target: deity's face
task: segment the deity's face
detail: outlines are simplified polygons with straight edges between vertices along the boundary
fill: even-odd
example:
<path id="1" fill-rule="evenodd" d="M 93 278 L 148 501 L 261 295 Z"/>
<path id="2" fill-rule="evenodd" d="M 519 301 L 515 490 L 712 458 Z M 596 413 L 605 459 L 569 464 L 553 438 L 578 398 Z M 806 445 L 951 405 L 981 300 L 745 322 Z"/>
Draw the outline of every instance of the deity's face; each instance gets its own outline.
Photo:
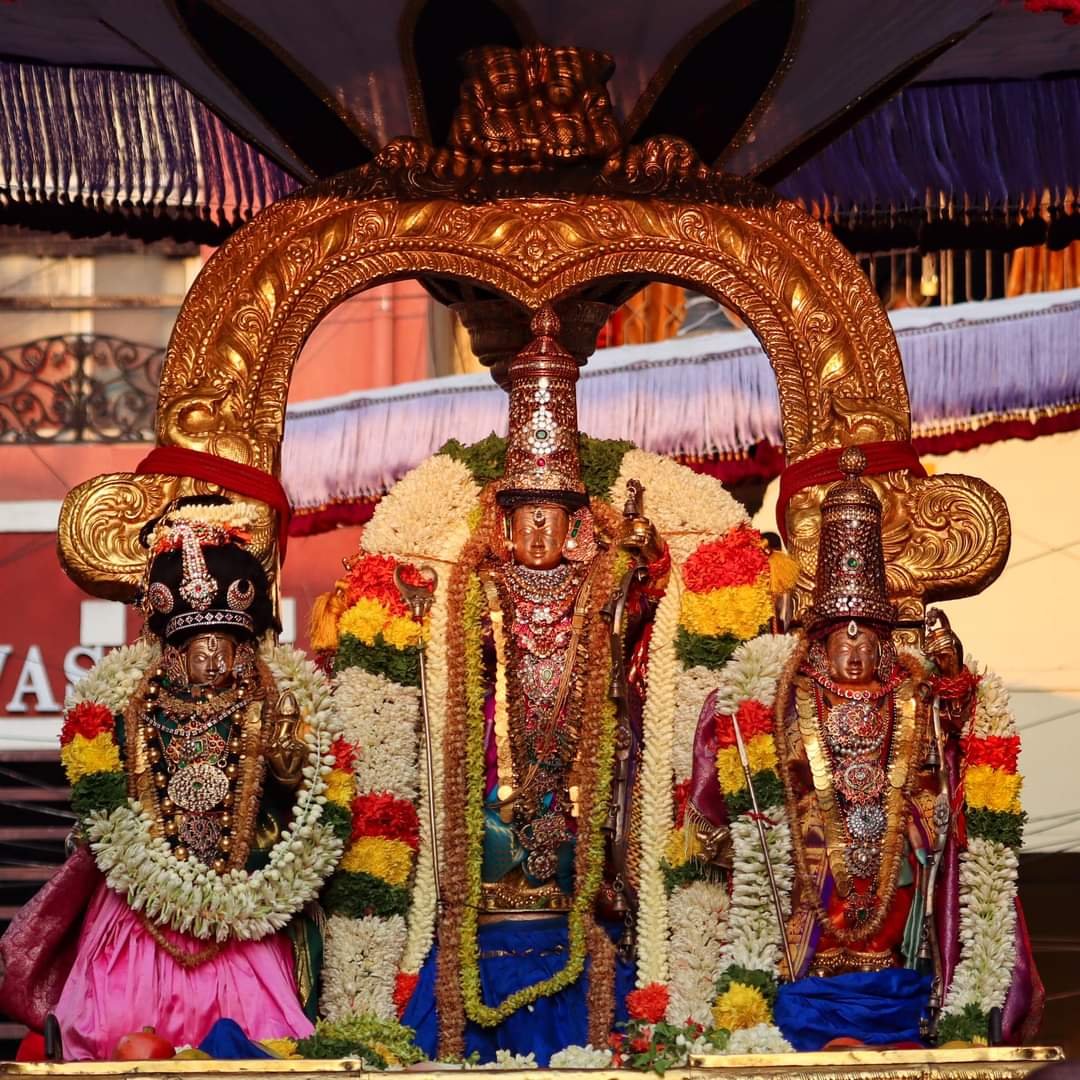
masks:
<path id="1" fill-rule="evenodd" d="M 555 568 L 563 559 L 562 551 L 569 527 L 569 515 L 566 508 L 549 504 L 540 505 L 528 504 L 515 508 L 510 519 L 511 538 L 515 562 L 531 569 L 546 570 Z"/>
<path id="2" fill-rule="evenodd" d="M 881 644 L 878 632 L 870 626 L 856 623 L 854 636 L 850 631 L 853 624 L 845 624 L 834 629 L 826 638 L 826 652 L 830 677 L 838 683 L 851 686 L 865 685 L 874 681 L 877 675 L 881 651 Z"/>
<path id="3" fill-rule="evenodd" d="M 193 687 L 206 687 L 215 688 L 221 686 L 231 675 L 234 665 L 236 642 L 229 636 L 218 631 L 196 635 L 184 646 L 183 651 L 189 684 Z"/>

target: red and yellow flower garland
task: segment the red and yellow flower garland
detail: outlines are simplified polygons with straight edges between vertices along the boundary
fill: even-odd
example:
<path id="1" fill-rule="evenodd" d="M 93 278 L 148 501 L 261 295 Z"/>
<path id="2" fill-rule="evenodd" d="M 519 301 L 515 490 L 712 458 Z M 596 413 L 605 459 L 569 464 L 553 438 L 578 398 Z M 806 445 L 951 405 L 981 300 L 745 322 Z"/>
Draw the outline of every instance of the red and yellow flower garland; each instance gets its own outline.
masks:
<path id="1" fill-rule="evenodd" d="M 401 992 L 399 967 L 419 841 L 419 823 L 416 805 L 415 735 L 418 718 L 413 697 L 418 680 L 418 650 L 425 628 L 411 615 L 394 582 L 397 566 L 408 584 L 422 584 L 414 568 L 387 555 L 366 554 L 354 560 L 336 587 L 337 608 L 332 627 L 322 626 L 320 646 L 333 652 L 340 700 L 367 696 L 370 710 L 360 706 L 361 717 L 344 708 L 345 733 L 353 741 L 337 740 L 334 745 L 335 767 L 329 776 L 328 802 L 348 820 L 348 840 L 340 865 L 323 894 L 323 904 L 330 917 L 323 994 L 329 1015 L 364 1014 L 393 1020 L 409 997 Z M 360 731 L 391 737 L 388 726 L 409 729 L 391 736 L 405 753 L 394 753 L 392 747 L 365 746 Z M 402 708 L 393 705 L 394 716 L 387 715 L 386 702 L 401 698 Z M 344 770 L 356 761 L 356 777 Z"/>

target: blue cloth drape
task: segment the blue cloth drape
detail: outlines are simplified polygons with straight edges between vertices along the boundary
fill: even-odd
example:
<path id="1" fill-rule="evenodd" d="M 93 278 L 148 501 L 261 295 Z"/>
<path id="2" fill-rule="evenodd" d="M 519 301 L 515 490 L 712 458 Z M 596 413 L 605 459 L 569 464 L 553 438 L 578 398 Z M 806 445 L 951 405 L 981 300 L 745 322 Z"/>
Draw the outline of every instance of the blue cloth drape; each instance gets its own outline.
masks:
<path id="1" fill-rule="evenodd" d="M 249 1039 L 236 1021 L 228 1018 L 222 1018 L 215 1022 L 213 1026 L 197 1048 L 217 1060 L 271 1059 L 274 1056 L 257 1043 Z"/>
<path id="2" fill-rule="evenodd" d="M 482 993 L 486 1004 L 497 1004 L 513 992 L 557 973 L 568 961 L 568 933 L 565 917 L 481 925 L 478 934 Z M 486 1028 L 468 1021 L 465 1034 L 465 1054 L 479 1053 L 481 1062 L 492 1062 L 499 1048 L 520 1054 L 534 1053 L 539 1066 L 547 1066 L 552 1053 L 568 1045 L 585 1045 L 588 1041 L 588 961 L 584 975 L 574 984 L 552 996 L 539 999 L 533 1006 L 520 1009 L 494 1028 Z M 416 1030 L 416 1043 L 433 1058 L 437 1055 L 437 1020 L 435 1004 L 437 946 L 425 961 L 417 986 L 401 1021 Z M 616 970 L 616 1022 L 626 1021 L 625 997 L 634 987 L 635 967 L 619 959 Z"/>
<path id="3" fill-rule="evenodd" d="M 929 997 L 931 978 L 908 969 L 891 969 L 882 972 L 845 974 L 826 978 L 808 977 L 779 987 L 775 1008 L 775 1021 L 788 1041 L 799 1051 L 818 1051 L 831 1039 L 842 1037 L 856 1038 L 871 1046 L 902 1042 L 920 1042 L 919 1023 Z"/>

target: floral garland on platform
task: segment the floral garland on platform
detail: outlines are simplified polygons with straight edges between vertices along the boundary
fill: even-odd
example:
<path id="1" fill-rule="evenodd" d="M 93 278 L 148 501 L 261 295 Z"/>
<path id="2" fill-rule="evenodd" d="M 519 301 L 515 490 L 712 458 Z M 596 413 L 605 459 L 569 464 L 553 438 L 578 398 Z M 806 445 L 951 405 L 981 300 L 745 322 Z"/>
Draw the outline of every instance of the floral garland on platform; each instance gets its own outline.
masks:
<path id="1" fill-rule="evenodd" d="M 353 764 L 355 783 L 341 789 L 347 823 L 347 848 L 322 897 L 327 919 L 321 1009 L 330 1020 L 362 1015 L 393 1022 L 398 1016 L 398 975 L 407 937 L 406 921 L 421 831 L 416 805 L 419 792 L 418 748 L 419 682 L 418 650 L 426 629 L 411 615 L 393 580 L 399 564 L 408 585 L 422 584 L 414 567 L 387 555 L 371 554 L 356 559 L 338 585 L 345 607 L 336 620 L 336 699 L 343 718 L 344 738 L 337 747 L 339 757 Z"/>
<path id="2" fill-rule="evenodd" d="M 962 777 L 966 847 L 960 857 L 959 887 L 961 955 L 945 1000 L 939 1031 L 940 1041 L 985 1039 L 991 1009 L 1004 1006 L 1016 962 L 1016 914 L 1018 857 L 1026 817 L 1019 802 L 1022 778 L 1017 769 L 1020 740 L 1008 693 L 999 676 L 985 671 L 978 680 L 974 711 L 962 739 Z"/>
<path id="3" fill-rule="evenodd" d="M 669 990 L 668 1021 L 709 1023 L 717 976 L 717 949 L 728 907 L 724 885 L 708 879 L 708 868 L 701 863 L 695 828 L 686 822 L 686 796 L 692 771 L 694 737 L 702 706 L 737 644 L 759 633 L 771 617 L 774 586 L 771 560 L 764 539 L 753 529 L 743 508 L 714 480 L 693 474 L 677 463 L 635 451 L 626 455 L 619 475 L 622 481 L 636 474 L 649 490 L 662 492 L 655 511 L 650 501 L 647 510 L 672 550 L 673 571 L 654 623 L 645 714 L 645 752 L 641 784 L 642 834 L 638 929 L 638 986 L 665 984 Z M 692 933 L 682 923 L 691 910 L 707 920 Z M 680 894 L 693 886 L 692 895 Z"/>
<path id="4" fill-rule="evenodd" d="M 339 728 L 327 678 L 296 649 L 269 644 L 260 652 L 279 689 L 293 691 L 305 725 L 303 737 L 309 752 L 288 825 L 270 851 L 267 866 L 251 873 L 235 868 L 220 875 L 194 857 L 178 861 L 165 838 L 153 836 L 153 820 L 136 800 L 128 800 L 121 750 L 116 738 L 116 726 L 127 703 L 160 657 L 156 645 L 140 643 L 110 653 L 73 689 L 61 736 L 61 759 L 73 788 L 73 799 L 97 863 L 111 889 L 125 895 L 130 906 L 158 924 L 203 940 L 257 940 L 285 926 L 293 915 L 315 896 L 342 853 L 342 842 L 327 812 L 327 780 L 336 761 L 330 749 Z"/>
<path id="5" fill-rule="evenodd" d="M 728 1052 L 748 1052 L 747 1048 L 790 1049 L 772 1022 L 780 960 L 780 932 L 746 780 L 739 758 L 732 717 L 737 721 L 746 746 L 754 790 L 767 825 L 767 841 L 782 905 L 788 907 L 794 880 L 790 825 L 787 818 L 773 732 L 773 706 L 781 677 L 796 645 L 795 637 L 763 635 L 738 646 L 719 680 L 713 705 L 717 715 L 717 776 L 728 808 L 733 848 L 733 877 L 726 940 L 720 954 L 721 971 L 712 1015 L 717 1026 L 743 1035 L 729 1042 Z"/>

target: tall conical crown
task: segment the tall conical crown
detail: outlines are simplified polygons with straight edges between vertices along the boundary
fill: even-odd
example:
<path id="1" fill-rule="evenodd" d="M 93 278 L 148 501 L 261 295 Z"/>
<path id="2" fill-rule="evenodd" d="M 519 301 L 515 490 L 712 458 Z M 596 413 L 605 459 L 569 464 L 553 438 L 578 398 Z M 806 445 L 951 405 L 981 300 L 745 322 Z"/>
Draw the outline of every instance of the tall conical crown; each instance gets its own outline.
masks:
<path id="1" fill-rule="evenodd" d="M 812 633 L 837 620 L 860 619 L 892 625 L 896 617 L 894 605 L 888 600 L 882 538 L 882 506 L 875 493 L 860 477 L 867 464 L 865 454 L 855 446 L 845 449 L 838 463 L 845 477 L 830 488 L 821 506 L 821 521 L 813 602 L 806 619 L 807 630 Z"/>
<path id="2" fill-rule="evenodd" d="M 557 342 L 561 322 L 551 305 L 546 303 L 534 316 L 531 325 L 533 340 L 513 358 L 509 367 L 509 430 L 504 475 L 500 483 L 497 497 L 500 505 L 509 506 L 530 501 L 555 501 L 573 506 L 587 502 L 581 471 L 575 385 L 578 377 L 578 361 Z"/>

